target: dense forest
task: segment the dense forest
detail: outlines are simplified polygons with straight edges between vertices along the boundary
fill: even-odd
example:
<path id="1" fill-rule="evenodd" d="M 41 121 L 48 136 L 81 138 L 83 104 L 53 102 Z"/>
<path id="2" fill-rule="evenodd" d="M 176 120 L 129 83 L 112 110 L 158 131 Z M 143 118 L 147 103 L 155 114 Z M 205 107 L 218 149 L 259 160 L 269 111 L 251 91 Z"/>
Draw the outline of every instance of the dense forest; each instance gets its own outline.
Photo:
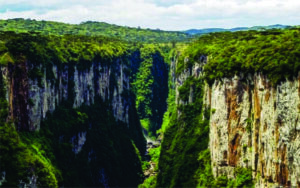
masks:
<path id="1" fill-rule="evenodd" d="M 183 41 L 187 40 L 192 37 L 188 34 L 182 32 L 164 31 L 157 29 L 158 30 L 126 27 L 119 26 L 106 23 L 102 22 L 94 22 L 90 21 L 82 23 L 78 25 L 67 24 L 58 22 L 42 21 L 38 21 L 27 19 L 18 18 L 20 19 L 0 20 L 0 30 L 4 31 L 27 32 L 40 32 L 45 35 L 74 35 L 97 36 L 102 36 L 111 37 L 133 42 L 159 43 Z"/>
<path id="2" fill-rule="evenodd" d="M 187 33 L 124 27 L 98 22 L 86 22 L 76 25 L 55 22 L 18 19 L 0 20 L 0 173 L 4 174 L 0 186 L 23 186 L 28 185 L 42 187 L 126 187 L 254 187 L 255 179 L 251 168 L 236 167 L 231 178 L 224 175 L 217 177 L 213 176 L 211 155 L 209 146 L 210 132 L 210 119 L 215 110 L 203 102 L 206 94 L 205 88 L 218 81 L 235 76 L 261 74 L 266 75 L 274 88 L 283 81 L 296 79 L 300 70 L 300 27 L 294 27 L 283 29 L 276 29 L 210 33 L 193 38 Z M 40 125 L 32 125 L 30 108 L 39 107 L 42 102 L 44 106 L 37 110 L 46 115 L 40 118 Z M 196 65 L 201 66 L 201 73 L 197 76 L 190 75 Z M 46 95 L 54 98 L 53 110 L 47 110 L 52 100 L 46 99 Z M 178 84 L 180 76 L 189 74 L 182 83 Z M 84 94 L 79 95 L 80 87 L 84 87 Z M 87 87 L 83 86 L 85 82 L 90 83 Z M 83 102 L 77 106 L 78 100 Z M 60 91 L 66 89 L 65 94 Z M 145 173 L 151 171 L 151 175 Z"/>
<path id="3" fill-rule="evenodd" d="M 272 81 L 275 84 L 287 78 L 292 78 L 298 75 L 299 67 L 299 49 L 300 45 L 299 34 L 299 28 L 290 28 L 292 29 L 281 30 L 251 31 L 243 32 L 243 31 L 232 33 L 233 32 L 214 33 L 203 36 L 189 45 L 180 58 L 176 71 L 179 75 L 184 69 L 189 68 L 196 62 L 200 63 L 202 55 L 209 57 L 209 63 L 203 67 L 207 81 L 211 83 L 213 80 L 225 77 L 232 77 L 235 75 L 242 73 L 246 75 L 260 72 L 266 74 Z"/>

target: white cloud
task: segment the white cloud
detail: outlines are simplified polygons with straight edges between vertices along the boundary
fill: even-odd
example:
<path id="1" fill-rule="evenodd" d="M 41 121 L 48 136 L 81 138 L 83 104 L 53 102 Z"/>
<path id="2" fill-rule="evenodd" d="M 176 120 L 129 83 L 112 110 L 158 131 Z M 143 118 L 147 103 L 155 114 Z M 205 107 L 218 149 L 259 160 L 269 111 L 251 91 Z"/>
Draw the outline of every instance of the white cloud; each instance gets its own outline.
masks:
<path id="1" fill-rule="evenodd" d="M 105 0 L 67 0 L 63 1 L 59 0 L 12 0 L 8 1 L 0 0 L 0 7 L 7 7 L 22 4 L 33 7 L 30 10 L 18 11 L 11 9 L 7 9 L 11 11 L 0 12 L 0 19 L 4 19 L 18 17 L 59 21 L 74 23 L 78 23 L 89 20 L 102 21 L 122 25 L 132 26 L 136 27 L 139 26 L 147 28 L 159 28 L 169 30 L 182 30 L 192 28 L 223 27 L 229 28 L 232 27 L 245 26 L 278 24 L 283 24 L 300 25 L 300 1 L 296 0 L 199 0 L 185 0 L 183 1 L 175 0 L 113 0 L 109 1 Z"/>

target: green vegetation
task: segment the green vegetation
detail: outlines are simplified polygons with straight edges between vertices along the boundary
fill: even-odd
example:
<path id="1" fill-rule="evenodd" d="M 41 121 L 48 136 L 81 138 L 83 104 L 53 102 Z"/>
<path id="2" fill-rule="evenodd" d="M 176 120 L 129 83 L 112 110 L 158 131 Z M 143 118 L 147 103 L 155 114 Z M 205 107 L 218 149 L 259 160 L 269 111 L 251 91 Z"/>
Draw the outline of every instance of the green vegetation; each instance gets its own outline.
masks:
<path id="1" fill-rule="evenodd" d="M 17 34 L 13 32 L 0 32 L 0 55 L 1 64 L 13 63 L 21 60 L 20 56 L 25 56 L 27 60 L 36 65 L 39 63 L 45 66 L 51 63 L 56 64 L 73 63 L 77 63 L 91 64 L 92 61 L 101 59 L 110 60 L 116 57 L 122 56 L 128 48 L 127 44 L 121 41 L 103 37 L 96 37 L 74 36 L 70 35 L 62 36 L 45 36 L 38 33 L 27 33 Z"/>
<path id="2" fill-rule="evenodd" d="M 8 114 L 8 103 L 6 99 L 6 88 L 5 90 L 6 85 L 3 79 L 2 73 L 3 74 L 2 70 L 0 69 L 1 76 L 0 77 L 0 126 L 4 125 L 4 124 L 6 121 Z"/>
<path id="3" fill-rule="evenodd" d="M 190 68 L 196 62 L 201 63 L 201 56 L 207 56 L 210 60 L 204 67 L 205 78 L 210 84 L 216 79 L 220 79 L 226 77 L 231 77 L 243 73 L 244 75 L 258 73 L 262 73 L 267 76 L 275 85 L 286 78 L 290 79 L 298 75 L 300 68 L 300 57 L 299 53 L 300 49 L 300 28 L 290 28 L 292 29 L 278 30 L 256 31 L 238 32 L 232 33 L 230 32 L 216 33 L 204 35 L 194 42 L 190 44 L 179 59 L 179 62 L 177 68 L 177 74 L 181 73 L 184 69 Z M 188 59 L 188 61 L 183 60 Z"/>
<path id="4" fill-rule="evenodd" d="M 247 123 L 246 130 L 248 133 L 251 133 L 252 129 L 253 120 L 249 118 L 248 118 L 244 121 Z"/>
<path id="5" fill-rule="evenodd" d="M 64 101 L 42 121 L 40 131 L 30 132 L 17 126 L 20 121 L 8 119 L 8 102 L 6 101 L 5 80 L 0 75 L 0 172 L 6 171 L 6 182 L 2 182 L 4 186 L 18 186 L 21 180 L 28 184 L 28 178 L 38 177 L 37 181 L 39 186 L 57 187 L 62 186 L 83 187 L 90 186 L 117 187 L 121 186 L 158 187 L 254 187 L 251 169 L 235 168 L 234 179 L 229 179 L 225 176 L 214 178 L 212 172 L 210 152 L 208 148 L 210 113 L 214 114 L 216 110 L 203 105 L 204 82 L 211 84 L 216 80 L 241 74 L 264 73 L 275 85 L 286 78 L 290 79 L 297 75 L 300 70 L 300 28 L 294 28 L 279 30 L 216 33 L 204 35 L 190 44 L 178 43 L 189 39 L 188 35 L 178 32 L 168 32 L 156 30 L 123 27 L 96 22 L 87 22 L 77 25 L 20 19 L 0 20 L 0 67 L 14 68 L 13 76 L 16 80 L 22 76 L 37 80 L 40 88 L 44 87 L 44 78 L 58 86 L 58 81 L 51 70 L 54 66 L 63 71 L 68 64 L 68 100 Z M 111 99 L 103 102 L 98 95 L 95 99 L 95 103 L 89 106 L 83 105 L 79 108 L 73 109 L 74 95 L 72 78 L 75 67 L 80 71 L 90 68 L 94 62 L 109 66 L 114 73 L 118 67 L 113 67 L 117 59 L 127 66 L 124 72 L 130 79 L 131 90 L 125 90 L 122 95 L 128 104 L 132 104 L 129 109 L 129 125 L 116 120 L 112 114 Z M 203 65 L 204 76 L 199 78 L 189 77 L 178 90 L 180 99 L 187 104 L 175 106 L 175 68 L 178 75 L 196 63 Z M 156 165 L 157 176 L 152 176 L 144 181 L 143 172 L 151 166 L 145 159 L 146 142 L 142 132 L 142 127 L 150 137 L 163 137 L 162 145 L 149 151 L 151 159 Z M 110 74 L 110 89 L 108 95 L 112 96 L 117 81 L 114 74 Z M 246 131 L 251 133 L 253 119 L 248 117 Z M 26 105 L 34 106 L 34 101 L 28 97 Z M 21 83 L 17 81 L 14 87 L 20 87 Z M 242 149 L 247 153 L 247 144 Z M 15 103 L 22 102 L 18 98 Z M 175 66 L 175 59 L 179 60 Z"/>
<path id="6" fill-rule="evenodd" d="M 201 173 L 203 169 L 201 166 L 201 162 L 198 161 L 199 155 L 207 149 L 208 144 L 209 116 L 208 109 L 204 109 L 202 106 L 203 90 L 203 81 L 200 79 L 191 78 L 189 82 L 184 84 L 182 87 L 194 87 L 194 103 L 183 106 L 177 106 L 181 114 L 178 118 L 177 108 L 175 109 L 170 120 L 170 123 L 164 133 L 164 139 L 162 143 L 162 147 L 159 162 L 159 168 L 160 170 L 157 179 L 157 187 L 196 187 L 197 183 L 197 179 L 193 178 L 197 170 L 201 169 Z M 183 97 L 180 93 L 181 99 Z"/>
<path id="7" fill-rule="evenodd" d="M 215 179 L 213 183 L 213 187 L 218 187 L 237 188 L 249 188 L 254 187 L 254 185 L 252 177 L 252 171 L 251 169 L 243 168 L 236 168 L 234 174 L 235 178 L 233 179 L 229 179 L 225 176 L 220 176 L 216 179 Z"/>
<path id="8" fill-rule="evenodd" d="M 101 37 L 71 36 L 73 35 L 61 36 L 45 36 L 38 33 L 25 33 L 19 34 L 12 32 L 0 32 L 0 55 L 1 65 L 4 66 L 13 64 L 21 69 L 17 69 L 14 71 L 19 71 L 23 74 L 27 74 L 32 80 L 37 79 L 39 87 L 43 87 L 42 79 L 44 76 L 53 83 L 55 80 L 52 68 L 55 65 L 59 70 L 63 70 L 66 65 L 70 65 L 70 69 L 76 65 L 78 70 L 81 71 L 91 67 L 92 63 L 95 62 L 110 65 L 113 63 L 116 58 L 123 59 L 129 58 L 129 53 L 136 49 L 128 47 L 128 44 L 123 41 Z M 26 64 L 28 70 L 24 71 L 21 67 L 25 65 Z M 15 74 L 14 77 L 22 77 L 22 74 Z M 124 62 L 128 62 L 126 59 Z"/>
<path id="9" fill-rule="evenodd" d="M 8 111 L 8 104 L 5 97 L 5 84 L 3 80 L 2 73 L 1 69 L 0 84 L 0 154 L 0 173 L 5 172 L 5 181 L 1 184 L 7 187 L 14 186 L 14 187 L 18 186 L 22 183 L 29 183 L 29 180 L 33 181 L 38 176 L 37 186 L 58 187 L 58 182 L 62 180 L 61 173 L 53 164 L 51 160 L 50 160 L 53 154 L 45 144 L 42 148 L 42 141 L 35 139 L 30 139 L 25 136 L 26 133 L 22 133 L 22 140 L 19 132 L 17 132 L 14 125 L 11 121 L 7 121 Z M 36 133 L 32 133 L 33 135 L 38 134 Z M 26 141 L 30 140 L 30 142 Z"/>
<path id="10" fill-rule="evenodd" d="M 215 114 L 216 110 L 217 109 L 211 109 L 212 114 Z"/>
<path id="11" fill-rule="evenodd" d="M 140 153 L 145 153 L 145 146 L 146 142 L 143 136 L 140 123 L 134 106 L 129 107 L 129 119 L 130 125 L 116 121 L 112 113 L 110 101 L 103 102 L 100 98 L 95 98 L 95 104 L 88 106 L 82 106 L 77 109 L 73 109 L 74 92 L 72 90 L 74 84 L 72 80 L 75 66 L 81 71 L 91 67 L 92 63 L 96 62 L 110 67 L 113 72 L 117 67 L 113 65 L 117 58 L 127 66 L 136 66 L 139 62 L 131 57 L 138 49 L 123 41 L 101 37 L 71 36 L 45 36 L 38 33 L 28 33 L 0 32 L 0 54 L 1 66 L 13 68 L 12 76 L 17 80 L 27 77 L 38 80 L 40 88 L 44 87 L 43 76 L 57 87 L 58 80 L 54 76 L 52 69 L 54 65 L 61 71 L 67 64 L 69 69 L 68 81 L 68 99 L 60 104 L 53 113 L 48 113 L 46 117 L 41 124 L 41 129 L 37 132 L 27 132 L 29 128 L 16 126 L 21 122 L 16 120 L 6 123 L 8 112 L 6 97 L 5 85 L 2 72 L 0 78 L 0 131 L 1 141 L 0 145 L 1 159 L 0 172 L 6 171 L 4 186 L 18 186 L 21 180 L 25 183 L 29 182 L 28 178 L 38 176 L 37 180 L 38 186 L 50 187 L 67 186 L 79 187 L 94 186 L 136 186 L 143 181 L 142 165 L 139 159 Z M 122 95 L 130 104 L 134 103 L 134 96 L 132 92 L 126 90 Z M 114 74 L 111 74 L 110 85 L 115 86 Z M 28 98 L 27 105 L 34 105 L 33 99 Z M 17 82 L 14 87 L 20 87 L 21 82 Z M 22 102 L 17 97 L 14 102 Z M 27 73 L 24 68 L 26 62 Z M 131 74 L 130 70 L 124 74 Z"/>
<path id="12" fill-rule="evenodd" d="M 236 179 L 232 179 L 228 180 L 227 187 L 241 187 L 245 188 L 254 187 L 254 185 L 252 177 L 252 171 L 251 169 L 243 168 L 235 168 L 234 174 L 235 178 Z"/>
<path id="13" fill-rule="evenodd" d="M 179 97 L 182 101 L 188 102 L 191 96 L 193 102 L 183 106 L 171 107 L 173 111 L 172 113 L 168 110 L 164 118 L 163 130 L 164 136 L 159 163 L 159 171 L 156 186 L 162 187 L 253 187 L 252 169 L 239 168 L 235 168 L 234 179 L 229 179 L 225 176 L 221 176 L 215 179 L 212 174 L 210 155 L 208 148 L 208 133 L 209 109 L 205 109 L 202 105 L 202 96 L 201 91 L 203 86 L 204 80 L 211 85 L 214 81 L 226 77 L 230 78 L 236 75 L 252 75 L 256 73 L 261 73 L 267 76 L 275 86 L 286 79 L 291 79 L 295 78 L 300 70 L 300 39 L 299 41 L 300 32 L 299 28 L 290 28 L 283 30 L 277 30 L 237 32 L 233 33 L 228 32 L 208 34 L 201 37 L 187 46 L 182 48 L 176 69 L 176 74 L 179 75 L 185 70 L 190 69 L 195 63 L 199 63 L 202 67 L 204 71 L 204 76 L 198 80 L 190 76 L 179 89 L 178 87 Z M 246 120 L 247 125 L 246 131 L 251 134 L 252 117 Z M 242 148 L 246 153 L 247 144 Z M 215 113 L 215 109 L 211 109 L 211 114 Z M 193 95 L 189 94 L 193 90 Z M 169 99 L 173 96 L 169 94 Z"/>
<path id="14" fill-rule="evenodd" d="M 161 54 L 168 53 L 162 51 L 159 47 L 149 44 L 150 45 L 145 45 L 140 48 L 141 55 L 141 63 L 138 70 L 136 75 L 135 80 L 132 84 L 136 95 L 136 106 L 142 125 L 149 135 L 150 136 L 155 136 L 157 131 L 160 127 L 162 123 L 163 115 L 166 110 L 167 106 L 166 101 L 168 94 L 168 66 L 165 62 L 164 58 Z"/>
<path id="15" fill-rule="evenodd" d="M 58 183 L 61 179 L 61 174 L 59 170 L 55 167 L 47 156 L 51 154 L 51 153 L 46 152 L 40 148 L 40 143 L 36 142 L 31 144 L 27 144 L 21 140 L 19 135 L 12 123 L 8 123 L 0 126 L 0 150 L 1 154 L 0 159 L 1 160 L 0 167 L 0 172 L 6 172 L 6 180 L 3 184 L 3 186 L 18 186 L 21 182 L 28 183 L 30 178 L 38 177 L 37 186 L 58 187 Z"/>
<path id="16" fill-rule="evenodd" d="M 150 161 L 155 165 L 154 172 L 156 172 L 156 174 L 159 170 L 158 169 L 158 165 L 161 149 L 160 145 L 159 147 L 149 149 L 149 151 Z M 157 177 L 157 175 L 150 175 L 150 176 L 146 178 L 142 184 L 138 185 L 139 188 L 143 188 L 156 187 Z M 144 171 L 149 170 L 149 169 L 151 166 L 149 162 L 145 161 L 143 162 L 148 164 L 147 168 L 143 169 Z"/>
<path id="17" fill-rule="evenodd" d="M 149 119 L 142 119 L 140 120 L 142 127 L 146 130 L 150 130 L 150 123 Z"/>
<path id="18" fill-rule="evenodd" d="M 146 179 L 143 183 L 144 184 L 139 185 L 138 188 L 152 188 L 156 187 L 157 176 L 150 176 L 150 177 Z"/>
<path id="19" fill-rule="evenodd" d="M 170 50 L 170 46 L 166 44 L 155 45 L 151 44 L 145 45 L 133 45 L 120 40 L 103 37 L 93 37 L 68 35 L 62 36 L 45 36 L 38 33 L 25 33 L 19 34 L 12 32 L 2 32 L 0 35 L 1 46 L 0 55 L 1 64 L 5 65 L 16 62 L 21 63 L 28 59 L 28 77 L 32 79 L 37 79 L 40 87 L 43 87 L 42 78 L 46 75 L 46 79 L 54 81 L 54 76 L 51 70 L 54 64 L 60 70 L 64 68 L 64 64 L 76 65 L 78 70 L 83 70 L 89 68 L 94 61 L 104 64 L 111 64 L 117 58 L 124 60 L 124 62 L 134 61 L 129 70 L 129 74 L 134 82 L 132 86 L 137 97 L 136 104 L 140 118 L 146 120 L 141 124 L 145 126 L 150 135 L 155 136 L 156 130 L 160 128 L 163 114 L 166 109 L 166 100 L 168 93 L 168 89 L 167 85 L 168 81 L 168 66 L 165 60 Z M 133 57 L 136 52 L 138 55 L 138 59 Z M 148 125 L 144 123 L 148 120 Z M 45 75 L 44 68 L 47 74 Z"/>
<path id="20" fill-rule="evenodd" d="M 176 108 L 175 101 L 175 86 L 173 81 L 174 77 L 173 73 L 172 75 L 173 70 L 169 70 L 168 83 L 168 90 L 167 107 L 167 111 L 164 113 L 161 126 L 160 129 L 156 130 L 156 133 L 161 139 L 163 134 L 168 126 L 172 113 L 175 109 Z M 162 53 L 164 57 L 164 59 L 169 65 L 169 69 L 174 69 L 175 67 L 175 58 L 174 60 L 175 54 L 177 49 L 171 48 L 171 49 L 167 46 L 159 46 L 161 51 L 161 55 Z M 161 146 L 156 148 L 151 148 L 149 151 L 150 161 L 154 162 L 155 164 L 155 172 L 158 172 L 159 160 L 159 159 L 161 152 Z M 157 177 L 157 175 L 154 176 L 151 176 L 145 179 L 143 183 L 138 186 L 141 188 L 156 187 Z M 146 121 L 142 120 L 141 121 L 142 124 Z M 145 125 L 150 125 L 150 123 L 149 123 Z"/>
<path id="21" fill-rule="evenodd" d="M 189 77 L 179 89 L 178 88 L 179 94 L 179 98 L 185 102 L 188 102 L 191 92 L 190 93 L 192 87 L 193 88 L 195 85 L 195 81 L 193 77 Z"/>
<path id="22" fill-rule="evenodd" d="M 171 63 L 169 66 L 170 68 L 168 82 L 168 87 L 169 93 L 168 91 L 167 106 L 167 111 L 164 113 L 163 120 L 161 127 L 161 129 L 157 130 L 157 133 L 164 133 L 170 122 L 171 117 L 173 112 L 175 112 L 176 107 L 175 100 L 175 92 L 176 94 L 175 87 L 175 75 L 172 73 L 174 73 L 175 65 L 175 61 L 177 50 L 177 48 L 170 51 L 171 58 L 170 56 L 169 58 L 171 62 Z"/>
<path id="23" fill-rule="evenodd" d="M 188 34 L 182 32 L 164 31 L 158 29 L 156 30 L 126 27 L 114 25 L 102 22 L 94 22 L 90 21 L 82 23 L 78 25 L 67 24 L 58 22 L 46 21 L 40 21 L 25 19 L 17 18 L 19 19 L 0 20 L 0 31 L 14 31 L 19 33 L 24 32 L 40 32 L 44 35 L 74 35 L 97 36 L 103 36 L 117 38 L 128 41 L 141 42 L 145 42 L 150 43 L 157 42 L 161 43 L 177 41 L 185 41 L 192 37 Z"/>
<path id="24" fill-rule="evenodd" d="M 197 79 L 193 77 L 189 77 L 179 89 L 179 98 L 187 102 L 190 95 L 190 91 L 193 91 L 193 102 L 186 105 L 181 105 L 174 109 L 172 116 L 167 127 L 165 127 L 164 136 L 161 148 L 158 166 L 159 170 L 158 176 L 144 182 L 145 185 L 151 185 L 155 184 L 155 187 L 253 187 L 252 173 L 251 169 L 237 168 L 235 172 L 235 179 L 229 179 L 225 176 L 222 176 L 215 179 L 212 173 L 211 165 L 210 152 L 208 148 L 210 109 L 203 106 L 203 90 L 204 82 L 203 78 Z M 179 117 L 177 111 L 179 111 L 180 116 Z"/>
<path id="25" fill-rule="evenodd" d="M 157 169 L 158 165 L 157 165 L 159 161 L 160 151 L 161 153 L 161 147 L 159 146 L 160 147 L 150 149 L 149 152 L 150 158 L 151 156 L 151 161 L 155 163 L 156 164 L 156 168 L 153 170 L 156 170 L 157 172 L 158 168 Z"/>
<path id="26" fill-rule="evenodd" d="M 47 115 L 47 118 L 43 121 L 39 132 L 22 133 L 22 138 L 27 143 L 37 150 L 37 153 L 41 153 L 45 155 L 54 162 L 61 171 L 61 178 L 56 183 L 56 185 L 73 186 L 102 186 L 106 183 L 110 186 L 135 186 L 141 182 L 143 177 L 140 157 L 140 153 L 145 151 L 143 144 L 143 136 L 138 134 L 142 132 L 138 124 L 132 124 L 129 130 L 126 126 L 116 122 L 112 114 L 108 111 L 109 107 L 98 98 L 92 106 L 83 106 L 77 109 L 73 109 L 63 105 L 58 108 L 52 113 Z M 79 141 L 81 137 L 85 137 L 85 143 L 80 146 Z M 43 176 L 42 174 L 38 179 L 39 182 Z M 107 178 L 99 180 L 102 176 Z M 38 152 L 38 148 L 40 149 L 43 152 Z M 100 117 L 101 121 L 97 121 Z"/>

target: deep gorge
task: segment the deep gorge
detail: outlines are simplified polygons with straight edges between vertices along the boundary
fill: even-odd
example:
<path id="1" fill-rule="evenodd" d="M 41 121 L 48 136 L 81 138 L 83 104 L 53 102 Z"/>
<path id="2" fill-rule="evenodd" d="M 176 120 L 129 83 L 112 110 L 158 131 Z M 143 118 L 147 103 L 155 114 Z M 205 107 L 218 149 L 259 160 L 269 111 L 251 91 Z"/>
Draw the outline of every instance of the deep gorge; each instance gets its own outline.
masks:
<path id="1" fill-rule="evenodd" d="M 57 36 L 31 32 L 32 33 L 0 32 L 0 132 L 1 136 L 0 143 L 1 159 L 0 171 L 3 175 L 0 186 L 75 187 L 271 187 L 275 186 L 300 187 L 300 154 L 299 91 L 300 51 L 299 29 L 284 29 L 286 30 L 252 31 L 208 34 L 186 43 L 148 43 L 126 42 L 119 39 L 102 37 L 69 35 Z M 152 172 L 144 175 L 151 168 Z"/>

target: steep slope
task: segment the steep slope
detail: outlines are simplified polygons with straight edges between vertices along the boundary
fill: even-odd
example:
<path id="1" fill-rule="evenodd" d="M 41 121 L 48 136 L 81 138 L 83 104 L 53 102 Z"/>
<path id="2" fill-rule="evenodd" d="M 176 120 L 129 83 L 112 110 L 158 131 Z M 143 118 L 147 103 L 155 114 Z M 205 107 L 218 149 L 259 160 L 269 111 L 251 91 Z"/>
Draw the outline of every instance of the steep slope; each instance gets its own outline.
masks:
<path id="1" fill-rule="evenodd" d="M 56 187 L 61 186 L 135 186 L 143 180 L 140 155 L 145 153 L 145 141 L 135 107 L 135 97 L 130 87 L 131 81 L 131 69 L 141 64 L 138 49 L 131 48 L 124 42 L 103 38 L 92 38 L 71 36 L 63 37 L 49 37 L 36 34 L 17 34 L 9 32 L 1 34 L 1 117 L 7 121 L 1 127 L 1 170 L 5 175 L 4 186 L 15 186 L 26 183 L 32 185 Z"/>
<path id="2" fill-rule="evenodd" d="M 299 39 L 300 29 L 292 29 L 261 32 L 256 31 L 232 33 L 218 33 L 200 37 L 198 41 L 191 44 L 182 52 L 176 63 L 177 67 L 175 79 L 176 87 L 176 108 L 173 112 L 170 122 L 164 133 L 161 152 L 156 187 L 193 187 L 197 186 L 204 187 L 253 187 L 292 186 L 299 187 L 299 142 L 298 103 L 299 99 L 298 86 L 299 88 L 298 77 L 300 59 L 299 52 L 300 43 Z"/>

